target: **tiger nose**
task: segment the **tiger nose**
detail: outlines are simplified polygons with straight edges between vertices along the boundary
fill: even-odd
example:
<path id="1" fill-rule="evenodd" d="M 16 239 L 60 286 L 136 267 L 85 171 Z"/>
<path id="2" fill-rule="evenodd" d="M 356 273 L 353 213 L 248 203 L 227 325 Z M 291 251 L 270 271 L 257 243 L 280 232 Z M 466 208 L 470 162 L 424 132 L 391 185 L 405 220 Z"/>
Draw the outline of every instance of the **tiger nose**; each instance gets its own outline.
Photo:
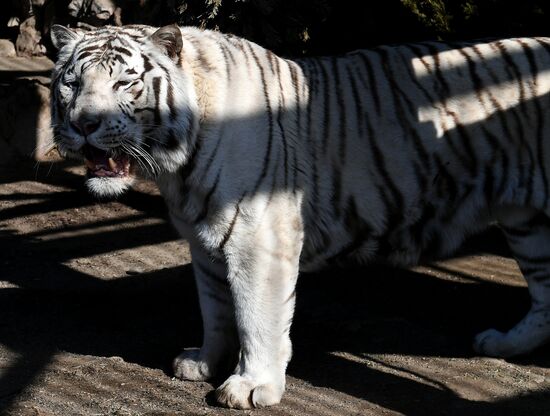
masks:
<path id="1" fill-rule="evenodd" d="M 72 127 L 80 134 L 86 137 L 98 130 L 101 124 L 101 120 L 99 118 L 88 116 L 81 117 L 77 120 L 71 123 Z"/>

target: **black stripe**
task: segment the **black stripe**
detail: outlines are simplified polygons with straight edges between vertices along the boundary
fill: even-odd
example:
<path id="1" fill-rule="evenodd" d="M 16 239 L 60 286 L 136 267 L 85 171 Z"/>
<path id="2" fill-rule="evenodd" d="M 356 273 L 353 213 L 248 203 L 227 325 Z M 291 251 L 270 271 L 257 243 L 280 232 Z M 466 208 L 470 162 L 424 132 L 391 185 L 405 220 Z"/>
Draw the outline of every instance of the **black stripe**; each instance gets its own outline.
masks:
<path id="1" fill-rule="evenodd" d="M 79 61 L 81 61 L 90 56 L 94 54 L 94 52 L 90 51 L 84 51 L 86 52 L 82 52 L 75 58 Z"/>
<path id="2" fill-rule="evenodd" d="M 215 42 L 224 50 L 232 64 L 233 64 L 235 67 L 238 63 L 233 53 L 232 49 L 234 46 L 231 42 L 227 40 L 224 35 L 223 39 L 224 43 L 220 42 L 220 39 L 216 39 Z"/>
<path id="3" fill-rule="evenodd" d="M 296 290 L 295 287 L 293 291 L 287 298 L 287 299 L 283 301 L 284 306 L 285 305 L 296 297 Z"/>
<path id="4" fill-rule="evenodd" d="M 430 157 L 423 145 L 422 140 L 415 128 L 409 122 L 401 101 L 402 99 L 409 108 L 409 114 L 412 111 L 413 116 L 416 117 L 413 103 L 411 101 L 401 88 L 399 84 L 397 83 L 393 69 L 389 63 L 389 54 L 387 50 L 380 48 L 377 51 L 381 58 L 381 63 L 384 69 L 383 73 L 389 85 L 389 89 L 391 93 L 397 114 L 396 119 L 404 133 L 405 139 L 409 134 L 413 141 L 414 151 L 421 161 L 422 168 L 429 172 L 431 169 L 431 162 Z"/>
<path id="5" fill-rule="evenodd" d="M 232 233 L 236 223 L 238 215 L 240 214 L 240 210 L 239 205 L 243 198 L 244 198 L 244 194 L 237 203 L 236 206 L 234 215 L 229 225 L 228 229 L 224 235 L 219 247 L 220 250 L 223 250 L 229 239 Z"/>
<path id="6" fill-rule="evenodd" d="M 493 174 L 494 171 L 497 171 L 495 167 L 498 161 L 498 157 L 504 150 L 499 141 L 499 138 L 492 133 L 484 126 L 481 127 L 482 131 L 489 144 L 492 151 L 492 155 L 490 160 L 486 166 L 486 170 L 485 178 L 487 178 L 488 173 L 487 171 L 490 171 L 490 176 L 492 180 L 490 187 L 490 189 L 487 189 L 487 183 L 485 189 L 491 191 L 490 198 L 491 196 L 491 200 L 496 196 L 494 192 L 494 185 L 496 184 L 496 180 Z M 488 195 L 486 191 L 486 193 L 484 194 Z"/>
<path id="7" fill-rule="evenodd" d="M 272 65 L 272 70 L 274 67 L 274 72 L 277 77 L 278 81 L 279 89 L 279 102 L 277 114 L 277 123 L 279 127 L 280 132 L 282 141 L 283 152 L 284 174 L 284 188 L 287 189 L 288 185 L 288 178 L 289 174 L 288 169 L 288 148 L 289 146 L 286 135 L 282 120 L 283 114 L 286 110 L 286 106 L 282 82 L 280 68 L 279 59 L 272 53 L 268 54 L 270 61 L 273 59 L 275 60 L 275 66 Z"/>
<path id="8" fill-rule="evenodd" d="M 295 105 L 294 112 L 296 120 L 296 136 L 300 140 L 302 137 L 302 113 L 301 115 L 302 108 L 301 99 L 298 82 L 298 70 L 294 63 L 288 62 L 289 69 L 291 77 L 291 82 L 294 90 L 295 96 Z M 297 159 L 298 157 L 297 152 L 295 147 L 293 147 L 294 154 L 293 155 L 293 185 L 292 187 L 294 193 L 297 189 L 298 163 Z"/>
<path id="9" fill-rule="evenodd" d="M 312 62 L 311 70 L 308 75 L 309 93 L 307 108 L 307 139 L 308 143 L 307 148 L 309 149 L 310 153 L 312 172 L 312 192 L 311 196 L 312 212 L 316 217 L 320 208 L 319 201 L 319 178 L 317 152 L 317 143 L 313 134 L 313 95 L 318 96 L 319 80 L 317 66 L 317 62 L 316 60 Z"/>
<path id="10" fill-rule="evenodd" d="M 488 164 L 485 168 L 484 177 L 484 194 L 489 202 L 493 201 L 494 195 L 494 189 L 495 179 L 493 173 L 493 167 L 489 165 Z"/>
<path id="11" fill-rule="evenodd" d="M 331 200 L 333 208 L 334 215 L 336 219 L 339 219 L 341 215 L 340 208 L 342 189 L 342 174 L 339 168 L 334 164 L 332 171 L 332 196 Z"/>
<path id="12" fill-rule="evenodd" d="M 189 189 L 189 183 L 188 181 L 195 168 L 197 164 L 198 157 L 201 147 L 201 142 L 202 141 L 198 140 L 194 143 L 194 147 L 190 151 L 187 156 L 187 158 L 183 165 L 179 168 L 177 173 L 181 179 L 181 187 L 180 191 L 182 196 L 181 204 L 182 212 L 185 212 L 184 208 L 188 201 Z M 192 223 L 192 219 L 186 218 L 186 222 Z"/>
<path id="13" fill-rule="evenodd" d="M 535 176 L 534 158 L 532 152 L 525 139 L 524 130 L 519 116 L 514 109 L 508 110 L 516 122 L 516 125 L 522 146 L 527 150 L 530 161 L 531 171 L 529 178 L 527 201 L 531 200 L 531 194 L 533 187 L 533 183 Z M 498 117 L 503 135 L 508 139 L 509 143 L 513 143 L 514 139 L 511 133 L 512 130 L 510 126 L 504 110 L 495 97 L 488 88 L 484 90 L 496 111 L 496 116 Z M 501 81 L 487 63 L 478 47 L 474 45 L 472 48 L 479 58 L 494 84 L 498 85 Z M 495 137 L 483 126 L 484 137 L 490 141 L 492 150 L 495 148 L 499 150 L 502 148 L 499 143 L 497 138 Z M 520 182 L 524 183 L 526 174 L 524 165 L 520 162 Z M 486 118 L 490 118 L 490 113 L 486 110 Z M 480 89 L 478 100 L 482 100 Z"/>
<path id="14" fill-rule="evenodd" d="M 268 195 L 267 204 L 270 204 L 272 200 L 273 195 L 275 194 L 275 190 L 278 182 L 277 180 L 279 176 L 278 173 L 280 165 L 280 151 L 279 153 L 278 151 L 272 164 L 273 168 L 273 172 L 269 176 L 274 179 L 273 180 Z"/>
<path id="15" fill-rule="evenodd" d="M 433 180 L 433 185 L 435 186 L 438 197 L 442 198 L 449 201 L 454 201 L 457 196 L 458 189 L 458 185 L 453 177 L 449 172 L 446 166 L 449 162 L 447 164 L 443 163 L 439 156 L 435 156 L 435 162 L 437 169 L 437 173 Z"/>
<path id="16" fill-rule="evenodd" d="M 218 41 L 216 43 L 218 46 L 220 50 L 224 60 L 224 63 L 227 81 L 231 78 L 231 72 L 229 64 L 230 58 L 230 52 L 228 52 L 228 48 L 224 45 Z"/>
<path id="17" fill-rule="evenodd" d="M 437 81 L 437 86 L 436 91 L 439 91 L 441 97 L 443 102 L 444 102 L 451 97 L 451 90 L 446 78 L 443 73 L 441 69 L 440 57 L 439 55 L 440 51 L 434 44 L 430 43 L 422 43 L 421 45 L 426 47 L 428 49 L 430 56 L 434 62 L 435 69 L 433 72 Z M 423 58 L 421 62 L 425 62 L 425 66 L 428 68 L 428 64 Z M 432 69 L 430 69 L 430 74 L 432 74 Z"/>
<path id="18" fill-rule="evenodd" d="M 322 138 L 322 150 L 326 153 L 328 150 L 328 143 L 330 135 L 331 125 L 331 107 L 330 105 L 331 97 L 329 85 L 329 80 L 327 71 L 324 65 L 324 59 L 318 59 L 317 63 L 320 69 L 320 73 L 322 81 L 323 95 L 323 120 L 322 127 L 323 131 Z"/>
<path id="19" fill-rule="evenodd" d="M 113 46 L 111 49 L 116 52 L 120 53 L 129 57 L 133 56 L 132 55 L 132 52 L 128 49 L 124 47 L 117 46 Z"/>
<path id="20" fill-rule="evenodd" d="M 347 147 L 346 122 L 346 104 L 343 97 L 343 92 L 340 73 L 338 66 L 338 59 L 334 56 L 331 61 L 332 65 L 333 75 L 335 79 L 335 90 L 334 90 L 336 97 L 339 116 L 339 133 L 337 138 L 339 141 L 339 156 L 342 167 L 346 163 Z"/>
<path id="21" fill-rule="evenodd" d="M 186 38 L 193 46 L 196 52 L 196 56 L 200 66 L 203 70 L 207 72 L 212 72 L 217 68 L 208 60 L 208 54 L 204 52 L 202 43 L 198 39 L 194 37 Z"/>
<path id="22" fill-rule="evenodd" d="M 378 86 L 372 65 L 369 59 L 361 52 L 357 52 L 355 55 L 359 57 L 359 58 L 363 63 L 363 68 L 367 70 L 368 84 L 368 89 L 372 96 L 374 100 L 375 108 L 377 115 L 381 116 L 381 101 L 377 86 Z"/>
<path id="23" fill-rule="evenodd" d="M 134 99 L 135 100 L 139 99 L 145 90 L 144 86 L 143 88 L 142 86 L 141 90 L 140 90 L 135 94 Z"/>
<path id="24" fill-rule="evenodd" d="M 501 169 L 502 175 L 500 183 L 497 189 L 497 195 L 503 195 L 506 189 L 509 185 L 510 165 L 510 160 L 504 148 L 501 152 L 501 165 L 502 165 Z"/>
<path id="25" fill-rule="evenodd" d="M 212 186 L 208 192 L 205 196 L 202 205 L 202 210 L 194 220 L 194 223 L 198 223 L 204 220 L 207 217 L 211 197 L 215 192 L 219 182 L 221 175 L 222 169 L 220 168 Z"/>
<path id="26" fill-rule="evenodd" d="M 483 87 L 483 83 L 477 72 L 475 64 L 471 56 L 467 54 L 462 45 L 454 45 L 457 47 L 456 51 L 465 59 L 473 85 L 475 94 L 479 103 L 486 113 L 487 114 L 483 101 L 483 98 L 481 94 Z M 473 177 L 476 177 L 479 168 L 476 151 L 472 143 L 471 138 L 464 127 L 459 123 L 457 118 L 457 130 L 461 133 L 462 139 L 462 143 L 467 154 L 471 173 Z M 458 129 L 459 124 L 461 129 Z"/>
<path id="27" fill-rule="evenodd" d="M 376 170 L 380 175 L 384 183 L 384 189 L 383 194 L 386 194 L 385 189 L 389 190 L 392 195 L 392 201 L 387 200 L 387 212 L 396 210 L 402 214 L 397 215 L 397 222 L 401 222 L 403 216 L 402 212 L 405 202 L 402 194 L 393 180 L 387 167 L 384 154 L 383 153 L 378 146 L 375 133 L 368 116 L 366 114 L 367 122 L 367 130 L 368 132 L 367 137 L 370 150 L 373 157 L 372 158 L 375 164 Z"/>
<path id="28" fill-rule="evenodd" d="M 268 63 L 269 63 L 269 67 L 271 71 L 278 79 L 280 82 L 280 69 L 279 64 L 275 56 L 270 50 L 266 49 L 264 50 Z"/>
<path id="29" fill-rule="evenodd" d="M 234 38 L 236 39 L 232 42 L 234 46 L 242 52 L 245 59 L 246 67 L 250 74 L 250 59 L 249 52 L 246 46 L 248 46 L 248 44 L 244 42 L 246 41 L 239 39 L 241 38 Z"/>
<path id="30" fill-rule="evenodd" d="M 206 164 L 203 163 L 204 167 L 202 170 L 202 174 L 203 178 L 204 179 L 209 171 L 214 161 L 221 146 L 221 142 L 222 142 L 221 138 L 224 134 L 221 132 L 217 132 L 219 133 L 215 136 L 217 140 L 214 149 L 211 154 L 206 160 Z M 221 162 L 221 163 L 223 167 L 223 162 Z"/>
<path id="31" fill-rule="evenodd" d="M 177 118 L 177 110 L 176 106 L 174 102 L 174 91 L 172 81 L 171 83 L 171 78 L 168 72 L 166 72 L 167 82 L 167 104 L 169 109 L 170 117 L 171 122 L 175 122 Z"/>
<path id="32" fill-rule="evenodd" d="M 93 45 L 85 47 L 79 50 L 78 49 L 78 53 L 89 52 L 95 53 L 96 52 L 103 52 L 105 49 L 105 45 L 101 45 L 97 44 L 98 45 Z M 77 49 L 75 45 L 75 50 Z"/>
<path id="33" fill-rule="evenodd" d="M 444 82 L 442 82 L 434 72 L 429 62 L 425 59 L 425 55 L 418 44 L 405 45 L 422 64 L 425 68 L 433 81 L 434 88 L 433 89 L 438 99 L 442 104 L 443 108 L 437 107 L 440 114 L 440 121 L 443 132 L 443 136 L 453 151 L 461 161 L 464 166 L 469 166 L 468 160 L 461 154 L 453 143 L 449 133 L 448 123 L 446 119 L 448 115 L 455 121 L 455 125 L 459 125 L 457 115 L 448 108 L 446 101 L 450 93 L 445 79 L 441 77 Z M 410 75 L 417 84 L 418 88 L 424 91 L 424 94 L 429 101 L 427 102 L 432 102 L 436 100 L 428 98 L 430 94 L 423 88 L 421 83 L 415 79 L 414 75 L 409 68 Z M 433 45 L 430 51 L 437 67 L 439 63 L 438 51 Z M 462 138 L 467 134 L 461 126 L 456 128 Z"/>
<path id="34" fill-rule="evenodd" d="M 153 78 L 152 82 L 152 86 L 154 94 L 154 101 L 155 99 L 154 108 L 154 123 L 158 126 L 162 125 L 161 124 L 160 103 L 160 89 L 161 77 L 157 77 L 159 76 Z"/>
<path id="35" fill-rule="evenodd" d="M 180 177 L 185 181 L 187 180 L 195 168 L 198 158 L 199 153 L 201 149 L 202 144 L 201 140 L 196 140 L 193 147 L 188 155 L 187 159 L 184 164 L 179 170 Z"/>
<path id="36" fill-rule="evenodd" d="M 123 57 L 119 55 L 116 55 L 111 59 L 117 61 L 122 64 L 125 64 L 126 62 Z"/>
<path id="37" fill-rule="evenodd" d="M 536 130 L 537 141 L 536 145 L 535 154 L 538 156 L 537 161 L 542 174 L 544 190 L 543 200 L 544 202 L 544 208 L 548 205 L 549 191 L 550 193 L 548 179 L 546 173 L 546 168 L 543 157 L 544 157 L 544 125 L 545 120 L 543 116 L 543 112 L 538 98 L 536 89 L 537 85 L 537 75 L 539 72 L 533 52 L 528 46 L 522 43 L 528 59 L 533 80 L 533 93 L 536 112 L 537 127 Z M 550 52 L 550 47 L 546 44 L 537 39 L 534 40 L 549 52 Z"/>
<path id="38" fill-rule="evenodd" d="M 151 61 L 147 55 L 142 54 L 143 63 L 144 69 L 144 73 L 143 71 L 142 77 L 147 73 L 154 69 L 154 67 L 151 63 Z"/>
<path id="39" fill-rule="evenodd" d="M 544 148 L 544 141 L 543 139 L 539 145 L 539 153 L 538 151 L 539 158 L 539 162 L 542 172 L 544 187 L 544 194 L 545 198 L 544 205 L 545 209 L 547 209 L 550 203 L 548 189 L 549 187 L 548 182 L 547 167 L 545 163 L 541 162 L 545 151 Z M 550 45 L 538 38 L 534 38 L 543 48 L 550 56 Z"/>
<path id="40" fill-rule="evenodd" d="M 431 75 L 431 69 L 428 63 L 424 60 L 420 51 L 413 45 L 404 45 L 404 47 L 396 51 L 402 63 L 403 68 L 405 68 L 408 76 L 413 85 L 419 90 L 426 101 L 426 103 L 430 104 L 434 102 L 434 99 L 428 91 L 417 78 L 413 72 L 412 63 L 412 58 L 409 62 L 409 57 L 405 56 L 402 52 L 406 47 L 415 57 L 419 58 Z M 415 164 L 413 171 L 415 173 L 417 182 L 420 187 L 420 192 L 423 196 L 427 190 L 428 180 L 427 176 L 423 174 L 424 169 L 423 165 Z M 446 120 L 446 113 L 445 108 L 437 107 L 440 118 L 443 133 L 443 137 L 447 143 L 452 143 L 452 139 L 449 135 L 449 131 Z"/>
<path id="41" fill-rule="evenodd" d="M 412 59 L 410 62 L 404 54 L 398 53 L 402 63 L 402 67 L 406 69 L 409 79 L 422 94 L 424 97 L 427 103 L 432 103 L 435 101 L 431 95 L 428 91 L 420 82 L 415 75 L 413 71 L 412 64 Z M 429 72 L 431 69 L 426 61 L 422 59 L 420 60 Z M 413 51 L 413 54 L 417 54 L 414 52 L 413 45 L 404 45 L 404 47 L 408 47 L 409 50 Z M 444 134 L 446 133 L 444 130 Z"/>
<path id="42" fill-rule="evenodd" d="M 364 137 L 364 116 L 365 112 L 363 107 L 363 103 L 361 97 L 358 92 L 358 87 L 353 73 L 349 66 L 346 69 L 348 78 L 350 82 L 350 86 L 352 94 L 354 104 L 355 108 L 355 112 L 358 134 L 360 137 Z"/>
<path id="43" fill-rule="evenodd" d="M 256 193 L 265 177 L 267 176 L 269 160 L 271 155 L 272 150 L 273 138 L 273 116 L 270 102 L 268 92 L 266 80 L 264 70 L 256 54 L 251 46 L 247 44 L 247 45 L 252 56 L 259 71 L 262 84 L 265 102 L 268 121 L 268 139 L 266 152 L 264 157 L 262 171 L 253 189 L 253 193 Z"/>
<path id="44" fill-rule="evenodd" d="M 525 116 L 528 117 L 528 110 L 526 106 L 525 93 L 524 85 L 523 84 L 520 69 L 506 49 L 506 48 L 503 42 L 499 40 L 499 41 L 494 42 L 506 64 L 505 66 L 508 70 L 509 67 L 513 72 L 515 76 L 515 80 L 518 86 L 520 95 L 519 102 L 520 108 Z"/>

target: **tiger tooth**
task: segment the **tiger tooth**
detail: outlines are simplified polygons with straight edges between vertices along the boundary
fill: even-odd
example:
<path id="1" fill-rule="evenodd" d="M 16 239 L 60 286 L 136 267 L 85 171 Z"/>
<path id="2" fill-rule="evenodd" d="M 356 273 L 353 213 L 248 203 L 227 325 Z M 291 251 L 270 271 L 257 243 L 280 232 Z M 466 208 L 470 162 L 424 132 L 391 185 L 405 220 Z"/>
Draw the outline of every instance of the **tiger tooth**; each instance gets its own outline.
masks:
<path id="1" fill-rule="evenodd" d="M 115 161 L 111 158 L 108 159 L 109 166 L 112 171 L 115 171 L 117 167 L 117 165 Z"/>
<path id="2" fill-rule="evenodd" d="M 85 163 L 87 167 L 91 170 L 94 170 L 95 168 L 95 164 L 87 159 L 85 159 Z"/>

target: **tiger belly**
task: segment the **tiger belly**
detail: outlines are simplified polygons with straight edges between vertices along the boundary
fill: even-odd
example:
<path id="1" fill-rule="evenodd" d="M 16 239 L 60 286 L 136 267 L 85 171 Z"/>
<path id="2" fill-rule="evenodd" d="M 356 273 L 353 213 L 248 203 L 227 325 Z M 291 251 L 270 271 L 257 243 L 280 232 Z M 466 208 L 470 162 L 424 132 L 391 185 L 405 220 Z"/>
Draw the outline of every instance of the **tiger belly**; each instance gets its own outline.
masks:
<path id="1" fill-rule="evenodd" d="M 341 221 L 332 221 L 327 228 L 321 227 L 320 222 L 307 223 L 305 240 L 300 264 L 301 270 L 308 271 L 318 270 L 325 266 L 333 264 L 359 263 L 366 264 L 373 262 L 405 266 L 416 265 L 421 258 L 431 259 L 449 256 L 458 249 L 466 238 L 486 228 L 494 219 L 491 214 L 482 187 L 473 190 L 468 187 L 463 187 L 458 194 L 450 195 L 448 199 L 437 202 L 418 197 L 418 203 L 406 210 L 408 218 L 399 223 L 388 222 L 388 227 L 377 233 L 365 224 L 361 225 L 359 219 L 353 217 L 354 211 L 348 211 Z M 350 222 L 358 232 L 349 233 Z"/>

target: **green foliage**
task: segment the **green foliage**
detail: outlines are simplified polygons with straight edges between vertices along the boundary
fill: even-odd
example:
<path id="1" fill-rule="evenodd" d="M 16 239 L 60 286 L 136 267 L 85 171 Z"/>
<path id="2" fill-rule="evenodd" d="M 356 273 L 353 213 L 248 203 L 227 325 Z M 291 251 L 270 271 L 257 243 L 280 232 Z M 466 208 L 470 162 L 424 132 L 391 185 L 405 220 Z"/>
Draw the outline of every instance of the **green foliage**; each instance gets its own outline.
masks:
<path id="1" fill-rule="evenodd" d="M 416 15 L 422 24 L 429 28 L 431 28 L 434 32 L 443 34 L 450 32 L 450 16 L 447 14 L 445 4 L 443 0 L 402 0 L 403 5 Z"/>

